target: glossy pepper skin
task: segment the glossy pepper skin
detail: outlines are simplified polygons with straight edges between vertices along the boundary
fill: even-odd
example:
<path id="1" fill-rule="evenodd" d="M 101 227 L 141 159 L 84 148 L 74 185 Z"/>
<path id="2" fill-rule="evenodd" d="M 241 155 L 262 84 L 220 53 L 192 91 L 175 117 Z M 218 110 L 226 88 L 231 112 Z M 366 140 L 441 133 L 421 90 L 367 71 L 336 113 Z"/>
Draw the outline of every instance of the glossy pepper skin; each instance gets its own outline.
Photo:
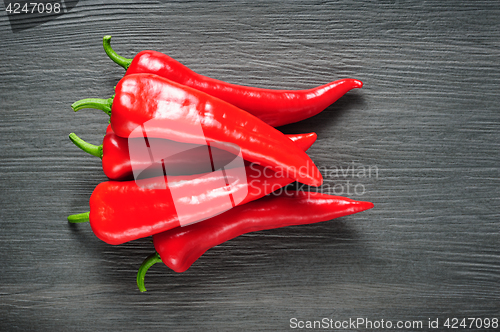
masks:
<path id="1" fill-rule="evenodd" d="M 274 90 L 243 86 L 229 83 L 204 76 L 196 73 L 167 55 L 156 51 L 146 50 L 139 53 L 132 59 L 127 59 L 118 55 L 111 49 L 110 42 L 111 36 L 105 36 L 103 40 L 104 49 L 110 58 L 127 69 L 126 75 L 141 73 L 149 73 L 158 75 L 168 79 L 204 92 L 227 102 L 254 115 L 268 124 L 275 127 L 300 121 L 318 114 L 353 88 L 362 88 L 362 82 L 354 79 L 343 79 L 310 89 L 304 90 Z"/>
<path id="2" fill-rule="evenodd" d="M 246 233 L 283 227 L 287 226 L 308 224 L 320 222 L 356 213 L 372 208 L 372 203 L 352 200 L 348 198 L 312 192 L 298 192 L 288 193 L 284 191 L 278 195 L 270 195 L 241 206 L 236 207 L 222 214 L 199 223 L 173 229 L 154 235 L 153 240 L 155 248 L 161 259 L 168 267 L 177 272 L 184 272 L 202 255 L 209 249 Z M 139 271 L 142 276 L 138 276 L 138 284 L 140 289 L 144 291 L 144 277 L 145 271 Z M 158 257 L 150 256 L 152 261 L 159 261 Z"/>
<path id="3" fill-rule="evenodd" d="M 69 216 L 68 221 L 73 223 L 89 221 L 94 234 L 100 239 L 109 244 L 116 245 L 153 235 L 180 226 L 177 209 L 193 211 L 192 215 L 184 216 L 185 220 L 194 222 L 214 216 L 230 208 L 227 204 L 227 192 L 236 197 L 246 192 L 245 198 L 236 205 L 242 205 L 259 198 L 293 182 L 293 179 L 277 175 L 273 176 L 261 166 L 254 164 L 245 168 L 247 179 L 246 183 L 237 178 L 235 179 L 215 173 L 203 178 L 197 175 L 170 177 L 159 177 L 141 180 L 141 186 L 135 181 L 109 181 L 101 183 L 94 189 L 89 202 L 91 212 Z M 174 188 L 178 191 L 189 193 L 189 197 L 185 196 L 174 199 L 169 188 Z M 229 191 L 227 187 L 215 187 L 223 181 L 235 183 Z M 162 189 L 160 183 L 168 183 L 167 189 Z"/>
<path id="4" fill-rule="evenodd" d="M 250 114 L 226 102 L 200 91 L 179 84 L 153 74 L 134 74 L 123 77 L 115 88 L 115 96 L 112 102 L 110 123 L 114 132 L 119 136 L 127 138 L 142 137 L 146 125 L 148 137 L 168 139 L 180 142 L 199 144 L 203 142 L 227 151 L 238 153 L 236 146 L 240 149 L 244 159 L 271 169 L 276 172 L 283 172 L 298 181 L 313 186 L 322 185 L 322 176 L 310 158 L 282 133 Z M 88 107 L 99 107 L 91 99 L 76 102 L 71 106 L 76 110 Z M 103 100 L 104 108 L 109 107 L 109 101 Z M 199 126 L 203 131 L 196 131 Z"/>
<path id="5" fill-rule="evenodd" d="M 118 136 L 112 130 L 109 124 L 102 145 L 96 146 L 86 142 L 81 139 L 73 133 L 69 134 L 70 139 L 79 147 L 90 154 L 102 158 L 102 166 L 104 174 L 111 180 L 124 181 L 134 179 L 133 168 L 137 173 L 146 170 L 151 170 L 153 174 L 157 174 L 158 168 L 165 166 L 166 175 L 188 175 L 206 173 L 212 171 L 210 163 L 206 163 L 204 151 L 197 146 L 186 143 L 181 143 L 169 140 L 150 138 L 150 140 L 156 140 L 155 146 L 160 146 L 164 149 L 184 152 L 175 155 L 165 160 L 163 165 L 158 163 L 152 164 L 150 158 L 139 158 L 143 156 L 141 155 L 137 158 L 131 158 L 129 152 L 129 140 Z M 301 149 L 305 151 L 314 143 L 317 137 L 315 133 L 285 135 L 291 140 Z M 226 165 L 236 157 L 235 155 L 223 150 L 212 148 L 211 154 L 215 169 L 219 168 Z M 132 145 L 134 140 L 140 139 L 132 139 Z"/>

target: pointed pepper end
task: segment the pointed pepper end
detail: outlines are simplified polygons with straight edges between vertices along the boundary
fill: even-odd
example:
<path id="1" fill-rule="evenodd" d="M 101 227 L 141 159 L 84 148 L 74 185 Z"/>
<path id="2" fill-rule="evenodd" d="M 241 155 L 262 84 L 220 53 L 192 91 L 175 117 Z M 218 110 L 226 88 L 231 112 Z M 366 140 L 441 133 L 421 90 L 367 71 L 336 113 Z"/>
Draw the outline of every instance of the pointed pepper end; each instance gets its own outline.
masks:
<path id="1" fill-rule="evenodd" d="M 311 179 L 306 183 L 305 184 L 312 186 L 318 187 L 322 185 L 323 183 L 323 178 L 320 174 L 319 177 L 315 177 Z"/>
<path id="2" fill-rule="evenodd" d="M 314 132 L 310 132 L 312 133 L 305 134 L 304 137 L 304 147 L 302 148 L 305 148 L 304 151 L 308 150 L 316 141 L 317 139 L 317 134 Z"/>
<path id="3" fill-rule="evenodd" d="M 362 88 L 363 86 L 363 82 L 359 80 L 353 80 L 354 84 L 353 88 Z"/>
<path id="4" fill-rule="evenodd" d="M 313 144 L 317 139 L 317 134 L 314 132 L 312 132 L 305 135 L 305 136 L 311 140 L 312 142 L 313 140 Z"/>
<path id="5" fill-rule="evenodd" d="M 361 212 L 370 209 L 374 207 L 374 204 L 370 202 L 362 201 L 355 201 L 355 207 L 356 213 L 359 212 Z"/>

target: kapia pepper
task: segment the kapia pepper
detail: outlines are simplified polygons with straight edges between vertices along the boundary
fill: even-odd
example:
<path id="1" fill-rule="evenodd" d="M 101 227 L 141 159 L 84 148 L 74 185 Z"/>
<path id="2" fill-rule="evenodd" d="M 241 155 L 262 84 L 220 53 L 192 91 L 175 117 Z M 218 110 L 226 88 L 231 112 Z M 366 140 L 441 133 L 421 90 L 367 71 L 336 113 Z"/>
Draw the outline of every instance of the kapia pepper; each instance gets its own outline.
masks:
<path id="1" fill-rule="evenodd" d="M 72 223 L 86 222 L 90 221 L 91 228 L 98 238 L 109 244 L 116 245 L 156 234 L 182 225 L 177 211 L 189 211 L 182 216 L 184 225 L 212 217 L 232 208 L 236 205 L 242 205 L 268 194 L 292 182 L 292 179 L 268 172 L 261 166 L 254 164 L 245 168 L 246 182 L 227 174 L 211 173 L 206 176 L 195 175 L 183 176 L 158 177 L 141 180 L 141 185 L 136 181 L 109 181 L 101 183 L 94 189 L 89 201 L 90 212 L 68 216 L 68 221 Z M 234 197 L 241 197 L 245 195 L 239 203 L 227 201 L 228 193 Z M 175 197 L 171 194 L 174 190 L 178 193 L 185 193 Z M 218 186 L 225 182 L 235 184 L 229 186 Z M 168 187 L 162 187 L 166 182 Z"/>
<path id="2" fill-rule="evenodd" d="M 144 277 L 148 268 L 157 262 L 163 261 L 168 267 L 177 272 L 184 272 L 202 255 L 209 249 L 224 242 L 246 233 L 277 228 L 294 225 L 310 224 L 329 220 L 363 211 L 373 207 L 373 203 L 357 201 L 342 197 L 310 192 L 297 192 L 289 193 L 285 191 L 277 196 L 271 195 L 234 208 L 222 214 L 199 223 L 173 229 L 153 236 L 153 242 L 157 252 L 146 259 L 139 270 L 137 277 L 137 283 L 141 291 L 145 291 L 144 282 Z"/>
<path id="3" fill-rule="evenodd" d="M 193 214 L 202 212 L 204 216 L 192 215 L 192 221 L 223 211 L 228 208 L 217 194 L 228 192 L 222 188 L 213 190 L 213 184 L 221 182 L 220 175 L 215 174 L 210 178 L 199 181 L 201 175 L 181 176 L 169 176 L 168 180 L 161 178 L 154 178 L 147 180 L 140 180 L 140 185 L 134 181 L 110 181 L 99 184 L 95 189 L 90 198 L 90 212 L 68 216 L 68 221 L 75 223 L 89 221 L 96 236 L 107 243 L 118 244 L 155 234 L 159 228 L 169 229 L 180 225 L 177 214 L 177 204 L 184 206 L 192 205 Z M 252 201 L 270 193 L 292 182 L 294 180 L 272 172 L 256 164 L 245 166 L 247 181 L 243 185 L 237 186 L 234 190 L 233 195 L 247 191 L 246 197 L 239 205 Z M 186 193 L 190 198 L 189 202 L 182 198 L 174 201 L 169 191 L 163 189 L 157 190 L 153 189 L 156 183 L 163 180 L 173 187 Z M 296 135 L 294 143 L 305 151 L 310 147 L 316 138 L 315 133 L 303 135 Z M 124 154 L 123 151 L 117 151 L 118 154 Z"/>
<path id="4" fill-rule="evenodd" d="M 115 133 L 124 138 L 144 137 L 147 130 L 147 137 L 168 139 L 180 142 L 197 144 L 206 143 L 218 148 L 238 154 L 240 149 L 244 159 L 271 169 L 276 172 L 283 172 L 297 181 L 314 186 L 320 186 L 323 180 L 319 171 L 310 158 L 282 133 L 250 114 L 226 102 L 200 91 L 179 84 L 153 74 L 134 74 L 123 77 L 116 86 L 114 99 L 86 99 L 75 102 L 72 106 L 75 111 L 84 108 L 96 108 L 101 109 L 111 115 L 110 123 Z"/>
<path id="5" fill-rule="evenodd" d="M 172 58 L 159 52 L 147 50 L 139 53 L 131 60 L 118 55 L 110 46 L 111 36 L 105 36 L 103 40 L 104 49 L 110 58 L 127 70 L 126 75 L 140 73 L 152 73 L 207 93 L 232 104 L 254 115 L 270 125 L 275 127 L 299 121 L 314 116 L 336 101 L 352 88 L 362 88 L 362 82 L 354 79 L 344 79 L 306 90 L 274 90 L 242 86 L 228 83 L 201 75 L 196 73 Z"/>
<path id="6" fill-rule="evenodd" d="M 143 154 L 131 159 L 129 152 L 129 140 L 118 136 L 113 132 L 109 124 L 102 145 L 97 146 L 86 142 L 79 138 L 76 134 L 72 133 L 69 136 L 73 143 L 86 152 L 102 159 L 102 167 L 105 175 L 112 180 L 130 180 L 134 179 L 133 169 L 137 174 L 149 169 L 152 174 L 157 174 L 158 168 L 165 167 L 165 173 L 169 175 L 187 175 L 204 173 L 212 171 L 212 166 L 216 169 L 226 165 L 235 158 L 235 155 L 229 152 L 215 148 L 211 149 L 211 160 L 215 163 L 213 165 L 205 160 L 205 150 L 192 144 L 175 142 L 170 140 L 150 138 L 149 143 L 166 150 L 184 151 L 166 159 L 163 164 L 157 163 L 152 164 L 150 157 Z M 286 135 L 290 139 L 300 148 L 305 151 L 314 143 L 317 137 L 315 133 Z M 141 139 L 130 139 L 133 145 L 135 140 Z"/>

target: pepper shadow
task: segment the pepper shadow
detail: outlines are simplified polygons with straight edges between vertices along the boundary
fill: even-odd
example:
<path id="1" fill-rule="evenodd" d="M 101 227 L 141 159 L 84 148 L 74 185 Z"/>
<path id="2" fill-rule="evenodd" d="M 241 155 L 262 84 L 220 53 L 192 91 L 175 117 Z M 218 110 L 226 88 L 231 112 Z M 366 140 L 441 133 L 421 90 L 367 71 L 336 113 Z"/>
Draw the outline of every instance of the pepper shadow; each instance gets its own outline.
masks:
<path id="1" fill-rule="evenodd" d="M 350 223 L 350 217 L 345 217 L 314 224 L 294 226 L 256 232 L 243 235 L 210 249 L 195 262 L 186 272 L 177 273 L 162 264 L 157 264 L 150 269 L 146 276 L 146 287 L 150 293 L 164 292 L 169 294 L 170 301 L 182 301 L 188 292 L 191 300 L 198 295 L 200 301 L 206 300 L 206 290 L 224 289 L 230 286 L 251 284 L 257 280 L 261 283 L 278 286 L 282 283 L 289 285 L 300 283 L 307 279 L 314 283 L 331 283 L 331 280 L 311 277 L 311 271 L 317 270 L 320 265 L 325 269 L 336 270 L 339 265 L 345 265 L 356 258 L 367 256 L 366 249 L 354 227 Z"/>
<path id="2" fill-rule="evenodd" d="M 92 193 L 98 184 L 109 180 L 104 174 L 99 164 L 94 167 L 86 168 L 80 172 L 77 173 L 71 182 L 72 191 L 71 195 L 70 210 L 67 214 L 82 213 L 88 211 L 89 207 L 88 205 L 89 199 Z"/>
<path id="3" fill-rule="evenodd" d="M 116 283 L 124 283 L 129 284 L 129 288 L 136 290 L 135 281 L 137 270 L 145 258 L 155 251 L 152 242 L 152 237 L 143 238 L 118 245 L 111 245 L 106 243 L 95 236 L 88 222 L 75 224 L 68 223 L 68 227 L 73 245 L 73 252 L 81 251 L 86 261 L 92 261 L 92 266 L 97 266 L 95 276 L 99 280 L 104 284 L 111 282 Z"/>
<path id="4" fill-rule="evenodd" d="M 340 122 L 340 120 L 347 112 L 362 108 L 366 105 L 365 97 L 358 91 L 354 90 L 349 92 L 334 103 L 318 114 L 307 119 L 294 123 L 276 128 L 286 134 L 294 134 L 299 133 L 314 132 L 318 133 L 326 129 L 330 130 L 335 127 L 335 124 Z"/>

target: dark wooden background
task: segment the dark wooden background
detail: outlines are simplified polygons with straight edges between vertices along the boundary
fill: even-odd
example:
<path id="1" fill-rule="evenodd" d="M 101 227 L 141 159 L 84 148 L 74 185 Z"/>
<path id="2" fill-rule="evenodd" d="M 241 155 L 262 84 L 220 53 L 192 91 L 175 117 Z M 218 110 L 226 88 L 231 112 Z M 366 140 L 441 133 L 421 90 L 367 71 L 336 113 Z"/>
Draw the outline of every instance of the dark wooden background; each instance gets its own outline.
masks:
<path id="1" fill-rule="evenodd" d="M 80 1 L 72 10 L 44 23 L 14 33 L 4 7 L 0 7 L 0 172 L 1 176 L 0 227 L 0 331 L 219 330 L 288 330 L 293 316 L 299 320 L 352 319 L 423 321 L 426 331 L 428 319 L 465 318 L 500 318 L 500 257 L 499 182 L 500 1 L 154 1 L 87 1 Z M 323 191 L 375 202 L 375 208 L 359 214 L 318 224 L 248 234 L 210 250 L 186 272 L 179 275 L 160 264 L 153 266 L 146 277 L 147 293 L 141 294 L 135 286 L 136 269 L 153 248 L 148 238 L 117 246 L 106 245 L 95 237 L 87 224 L 73 226 L 66 223 L 66 215 L 87 211 L 89 196 L 96 185 L 105 180 L 99 160 L 80 151 L 66 137 L 73 131 L 91 143 L 100 143 L 108 120 L 105 114 L 95 109 L 72 113 L 70 103 L 85 97 L 108 97 L 125 71 L 107 58 L 102 48 L 102 36 L 112 34 L 114 47 L 122 56 L 131 57 L 145 48 L 164 52 L 200 73 L 234 83 L 271 88 L 305 89 L 344 77 L 360 78 L 365 84 L 361 90 L 353 91 L 314 118 L 280 128 L 287 133 L 316 131 L 319 137 L 309 154 L 326 175 Z M 332 170 L 351 167 L 379 170 L 366 177 L 335 175 Z M 339 192 L 348 186 L 357 185 L 358 193 Z"/>

